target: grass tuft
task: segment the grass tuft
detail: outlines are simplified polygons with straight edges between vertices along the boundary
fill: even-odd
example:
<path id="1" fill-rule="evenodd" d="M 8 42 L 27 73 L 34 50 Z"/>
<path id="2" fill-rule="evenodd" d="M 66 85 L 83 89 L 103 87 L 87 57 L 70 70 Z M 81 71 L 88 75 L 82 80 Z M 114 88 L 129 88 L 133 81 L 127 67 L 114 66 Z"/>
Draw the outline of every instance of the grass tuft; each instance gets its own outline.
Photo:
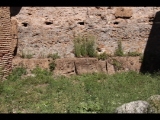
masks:
<path id="1" fill-rule="evenodd" d="M 95 37 L 90 35 L 86 35 L 88 36 L 81 36 L 75 37 L 74 42 L 74 53 L 76 57 L 88 57 L 86 56 L 90 57 L 94 57 L 96 56 L 95 43 Z"/>
<path id="2" fill-rule="evenodd" d="M 121 41 L 118 41 L 117 45 L 118 44 L 117 50 L 116 48 L 114 55 L 117 56 L 124 56 L 124 54 Z"/>

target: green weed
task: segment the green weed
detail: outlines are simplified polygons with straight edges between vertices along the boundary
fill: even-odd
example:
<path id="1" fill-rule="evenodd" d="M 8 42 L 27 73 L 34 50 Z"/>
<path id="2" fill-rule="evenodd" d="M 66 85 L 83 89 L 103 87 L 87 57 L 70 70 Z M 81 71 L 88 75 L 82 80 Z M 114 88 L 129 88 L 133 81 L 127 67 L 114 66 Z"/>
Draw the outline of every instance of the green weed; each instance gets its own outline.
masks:
<path id="1" fill-rule="evenodd" d="M 124 56 L 124 54 L 121 41 L 118 41 L 117 45 L 118 44 L 117 50 L 116 48 L 114 55 L 117 56 Z"/>
<path id="2" fill-rule="evenodd" d="M 90 35 L 86 35 L 88 36 L 81 36 L 75 37 L 74 42 L 74 53 L 76 57 L 88 57 L 86 56 L 90 57 L 94 57 L 96 56 L 95 43 L 95 37 Z"/>
<path id="3" fill-rule="evenodd" d="M 57 54 L 59 53 L 54 53 L 56 54 L 50 54 L 46 57 L 50 58 L 54 59 L 52 60 L 58 59 L 61 57 Z"/>

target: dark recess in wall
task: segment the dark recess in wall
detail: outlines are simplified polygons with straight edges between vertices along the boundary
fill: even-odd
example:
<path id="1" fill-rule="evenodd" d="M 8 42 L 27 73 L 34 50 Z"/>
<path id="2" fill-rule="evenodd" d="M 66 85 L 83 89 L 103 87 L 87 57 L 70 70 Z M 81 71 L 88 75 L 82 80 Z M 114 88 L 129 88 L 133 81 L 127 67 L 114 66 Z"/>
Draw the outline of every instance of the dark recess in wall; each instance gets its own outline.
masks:
<path id="1" fill-rule="evenodd" d="M 79 22 L 76 24 L 83 25 L 84 25 L 84 22 Z"/>
<path id="2" fill-rule="evenodd" d="M 14 7 L 10 6 L 10 17 L 17 15 L 20 11 L 22 7 Z M 18 47 L 18 42 L 17 40 L 17 44 L 13 53 L 13 56 L 16 56 Z"/>
<path id="3" fill-rule="evenodd" d="M 11 5 L 10 10 L 10 15 L 11 17 L 17 15 L 20 11 L 22 7 L 12 7 Z"/>
<path id="4" fill-rule="evenodd" d="M 51 22 L 45 22 L 46 25 L 50 25 L 54 23 Z"/>
<path id="5" fill-rule="evenodd" d="M 28 25 L 28 23 L 24 22 L 21 24 L 25 27 L 29 26 Z"/>

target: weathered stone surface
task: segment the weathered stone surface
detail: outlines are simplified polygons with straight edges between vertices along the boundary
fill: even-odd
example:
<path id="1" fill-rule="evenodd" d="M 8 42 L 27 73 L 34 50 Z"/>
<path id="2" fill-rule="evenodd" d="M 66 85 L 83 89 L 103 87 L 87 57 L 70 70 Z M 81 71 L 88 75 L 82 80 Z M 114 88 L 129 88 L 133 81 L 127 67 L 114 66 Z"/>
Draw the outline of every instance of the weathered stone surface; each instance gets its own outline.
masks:
<path id="1" fill-rule="evenodd" d="M 97 38 L 97 45 L 103 45 L 103 50 L 109 54 L 113 54 L 117 46 L 117 41 L 122 39 L 122 46 L 124 49 L 125 54 L 130 51 L 137 51 L 143 54 L 152 26 L 153 20 L 156 14 L 160 9 L 160 7 L 97 7 L 37 7 L 22 7 L 19 13 L 13 17 L 17 19 L 18 27 L 18 47 L 17 54 L 21 54 L 22 49 L 23 50 L 35 52 L 33 54 L 35 58 L 39 58 L 40 55 L 43 54 L 46 56 L 50 53 L 54 53 L 58 52 L 61 57 L 74 57 L 73 50 L 73 38 L 79 34 L 90 32 L 94 34 Z"/>
<path id="2" fill-rule="evenodd" d="M 49 59 L 37 59 L 31 58 L 33 59 L 28 59 L 14 58 L 12 61 L 12 66 L 13 68 L 21 66 L 25 67 L 28 71 L 28 73 L 31 69 L 32 70 L 38 66 L 43 69 L 45 69 L 49 70 Z"/>
<path id="3" fill-rule="evenodd" d="M 108 74 L 114 74 L 115 72 L 130 71 L 134 71 L 139 72 L 141 66 L 140 59 L 139 61 L 140 57 L 138 56 L 136 57 L 112 57 L 107 60 L 107 68 Z"/>
<path id="4" fill-rule="evenodd" d="M 52 72 L 56 75 L 71 75 L 87 73 L 100 73 L 113 74 L 117 72 L 119 72 L 130 71 L 130 70 L 138 72 L 140 68 L 139 57 L 113 57 L 111 58 L 110 58 L 105 61 L 98 60 L 97 58 L 66 58 L 56 59 L 55 62 L 56 66 L 54 71 Z M 19 57 L 15 57 L 12 62 L 12 67 L 14 68 L 19 66 L 23 66 L 26 67 L 29 71 L 31 70 L 37 66 L 41 67 L 43 69 L 48 69 L 49 71 L 49 63 L 53 62 L 52 61 L 51 59 L 46 59 L 48 58 L 42 59 L 38 59 L 34 58 L 30 59 L 23 59 Z"/>
<path id="5" fill-rule="evenodd" d="M 98 72 L 97 68 L 98 60 L 99 59 L 93 58 L 78 58 L 80 59 L 76 59 L 75 63 L 77 74 L 91 73 Z"/>
<path id="6" fill-rule="evenodd" d="M 149 98 L 147 100 L 150 105 L 150 112 L 153 113 L 160 113 L 160 95 L 154 95 Z"/>
<path id="7" fill-rule="evenodd" d="M 108 65 L 107 63 L 107 69 L 110 75 L 111 74 L 117 72 L 122 71 L 124 71 L 124 66 L 125 58 L 121 57 L 118 58 L 118 61 L 116 57 L 112 57 L 107 60 Z M 112 69 L 110 70 L 109 70 L 110 67 Z M 112 66 L 114 67 L 111 67 Z M 108 68 L 108 67 L 109 67 L 109 68 Z M 114 72 L 114 71 L 115 71 L 115 72 Z"/>
<path id="8" fill-rule="evenodd" d="M 72 75 L 76 74 L 75 63 L 74 64 L 75 59 L 74 58 L 72 59 L 67 58 L 65 59 L 56 59 L 55 62 L 56 66 L 54 72 L 55 75 Z"/>
<path id="9" fill-rule="evenodd" d="M 115 73 L 116 72 L 114 66 L 113 64 L 112 66 L 112 64 L 108 62 L 108 59 L 107 62 L 107 73 L 110 75 Z"/>
<path id="10" fill-rule="evenodd" d="M 121 7 L 117 8 L 116 7 L 115 16 L 116 18 L 120 17 L 121 18 L 128 18 L 132 17 L 133 11 L 132 13 L 132 9 L 128 8 Z"/>
<path id="11" fill-rule="evenodd" d="M 106 68 L 106 61 L 99 61 L 95 58 L 76 58 L 78 59 L 74 58 L 65 58 L 61 59 L 56 59 L 56 62 L 55 60 L 56 67 L 54 71 L 54 74 L 59 75 L 71 75 L 78 74 L 89 73 L 100 72 L 107 73 Z"/>
<path id="12" fill-rule="evenodd" d="M 148 113 L 149 111 L 148 112 L 149 108 L 149 103 L 148 102 L 139 100 L 140 101 L 135 101 L 128 103 L 124 104 L 116 109 L 116 113 Z"/>
<path id="13" fill-rule="evenodd" d="M 139 56 L 137 57 L 127 57 L 127 59 L 125 63 L 125 68 L 124 66 L 125 70 L 130 70 L 134 71 L 139 72 L 141 65 L 140 61 L 140 57 Z"/>
<path id="14" fill-rule="evenodd" d="M 107 73 L 107 65 L 106 61 L 98 61 L 97 66 L 97 70 L 98 72 Z"/>

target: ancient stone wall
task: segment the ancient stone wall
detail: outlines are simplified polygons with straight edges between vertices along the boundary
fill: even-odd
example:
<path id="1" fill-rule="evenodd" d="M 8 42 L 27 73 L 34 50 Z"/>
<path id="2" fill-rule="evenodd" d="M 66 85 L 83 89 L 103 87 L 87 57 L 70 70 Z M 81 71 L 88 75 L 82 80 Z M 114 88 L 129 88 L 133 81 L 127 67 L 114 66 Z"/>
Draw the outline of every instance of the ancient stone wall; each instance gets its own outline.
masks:
<path id="1" fill-rule="evenodd" d="M 74 57 L 73 50 L 73 39 L 75 35 L 90 33 L 94 34 L 97 38 L 97 45 L 101 50 L 105 51 L 109 54 L 113 54 L 117 46 L 117 41 L 120 40 L 122 41 L 122 45 L 125 53 L 135 51 L 143 53 L 149 36 L 152 28 L 153 20 L 156 14 L 160 9 L 160 7 L 22 7 L 19 12 L 13 17 L 17 19 L 18 27 L 18 44 L 17 55 L 21 55 L 23 51 L 24 52 L 33 54 L 33 57 L 37 58 L 41 58 L 46 56 L 50 53 L 54 53 L 58 52 L 61 57 Z"/>
<path id="2" fill-rule="evenodd" d="M 133 71 L 139 72 L 141 64 L 139 55 L 136 57 L 111 57 L 106 60 L 102 61 L 97 59 L 98 58 L 66 58 L 56 59 L 54 63 L 56 64 L 54 71 L 53 69 L 53 74 L 56 75 L 66 75 L 64 76 L 73 75 L 78 75 L 88 73 L 98 73 L 113 74 L 118 72 L 122 72 Z M 31 74 L 31 70 L 32 70 L 38 66 L 43 69 L 48 69 L 49 71 L 49 65 L 52 61 L 52 59 L 38 59 L 34 58 L 30 59 L 23 59 L 19 57 L 18 57 L 12 61 L 13 69 L 17 67 L 23 66 L 24 67 L 27 69 L 27 73 Z"/>
<path id="3" fill-rule="evenodd" d="M 8 7 L 0 7 L 0 70 L 1 68 L 0 73 L 0 78 L 1 80 L 3 76 L 5 79 L 5 77 L 12 69 L 12 59 L 11 44 L 12 39 L 11 34 L 11 28 L 10 13 L 10 8 Z"/>

